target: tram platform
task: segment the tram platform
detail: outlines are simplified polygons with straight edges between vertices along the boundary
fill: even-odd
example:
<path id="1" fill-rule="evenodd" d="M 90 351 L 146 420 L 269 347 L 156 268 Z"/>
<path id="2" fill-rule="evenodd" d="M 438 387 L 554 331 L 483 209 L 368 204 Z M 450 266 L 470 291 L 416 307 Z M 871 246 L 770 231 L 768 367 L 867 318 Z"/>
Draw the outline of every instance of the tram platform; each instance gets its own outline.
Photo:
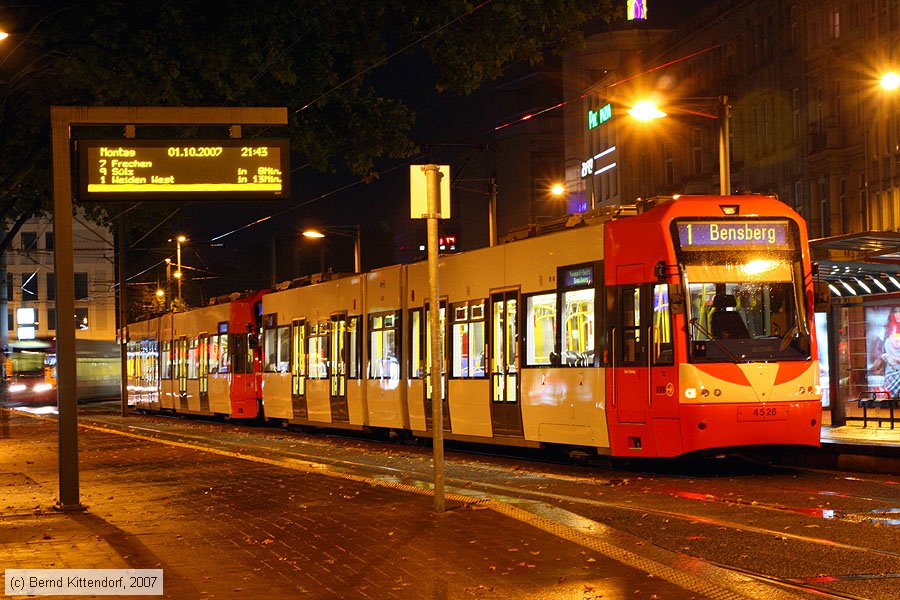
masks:
<path id="1" fill-rule="evenodd" d="M 822 426 L 821 449 L 808 449 L 779 453 L 778 460 L 785 463 L 805 466 L 866 472 L 900 474 L 900 428 L 892 429 L 887 426 L 876 426 L 870 423 L 868 427 L 863 427 L 861 422 L 850 422 L 842 426 Z"/>
<path id="2" fill-rule="evenodd" d="M 620 544 L 617 550 L 561 536 L 542 524 L 482 505 L 450 498 L 446 513 L 435 514 L 432 495 L 372 481 L 246 460 L 225 454 L 85 428 L 79 430 L 81 500 L 86 512 L 54 511 L 58 490 L 56 422 L 0 408 L 0 563 L 4 569 L 84 568 L 164 570 L 164 598 L 581 598 L 683 598 L 724 597 L 714 585 L 707 591 L 694 575 L 670 576 L 675 570 L 660 558 L 649 559 L 637 540 Z"/>

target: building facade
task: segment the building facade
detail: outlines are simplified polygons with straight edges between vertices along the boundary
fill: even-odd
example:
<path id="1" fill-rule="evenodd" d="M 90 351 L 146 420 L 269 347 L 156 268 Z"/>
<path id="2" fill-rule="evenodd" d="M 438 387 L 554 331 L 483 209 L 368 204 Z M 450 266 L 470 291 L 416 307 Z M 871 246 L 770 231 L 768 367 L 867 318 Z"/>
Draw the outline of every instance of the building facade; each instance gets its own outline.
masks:
<path id="1" fill-rule="evenodd" d="M 858 416 L 860 406 L 845 400 L 876 394 L 896 397 L 882 360 L 891 343 L 900 348 L 900 333 L 893 340 L 889 316 L 900 309 L 900 89 L 882 86 L 883 75 L 900 70 L 900 0 L 720 0 L 611 68 L 609 61 L 591 59 L 590 53 L 569 57 L 566 62 L 582 65 L 567 77 L 571 86 L 585 90 L 580 106 L 566 113 L 566 189 L 583 191 L 579 209 L 610 204 L 629 204 L 642 197 L 682 194 L 753 193 L 774 194 L 806 218 L 820 279 L 831 288 L 830 306 L 818 315 L 826 419 L 838 424 Z M 627 111 L 641 100 L 653 100 L 666 117 L 640 122 Z M 594 73 L 592 81 L 579 80 L 577 73 Z"/>
<path id="2" fill-rule="evenodd" d="M 28 324 L 17 322 L 18 308 L 33 308 L 36 321 L 34 334 L 39 338 L 53 339 L 56 328 L 56 298 L 57 290 L 54 268 L 54 237 L 51 216 L 28 220 L 16 235 L 5 255 L 7 305 L 7 326 L 11 343 L 18 340 L 18 328 Z M 116 338 L 116 301 L 114 249 L 113 238 L 108 229 L 89 222 L 81 214 L 77 214 L 74 223 L 73 235 L 74 245 L 74 280 L 77 339 L 112 340 Z"/>

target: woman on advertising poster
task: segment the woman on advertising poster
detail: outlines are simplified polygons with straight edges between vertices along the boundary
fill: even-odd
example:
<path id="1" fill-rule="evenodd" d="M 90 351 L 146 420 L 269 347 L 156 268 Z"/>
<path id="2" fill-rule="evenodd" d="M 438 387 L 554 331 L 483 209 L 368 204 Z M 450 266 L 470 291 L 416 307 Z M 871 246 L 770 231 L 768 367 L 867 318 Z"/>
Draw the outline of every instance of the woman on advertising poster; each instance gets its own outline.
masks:
<path id="1" fill-rule="evenodd" d="M 885 328 L 884 344 L 882 357 L 884 361 L 884 387 L 892 398 L 900 396 L 900 306 L 895 306 L 890 310 Z"/>

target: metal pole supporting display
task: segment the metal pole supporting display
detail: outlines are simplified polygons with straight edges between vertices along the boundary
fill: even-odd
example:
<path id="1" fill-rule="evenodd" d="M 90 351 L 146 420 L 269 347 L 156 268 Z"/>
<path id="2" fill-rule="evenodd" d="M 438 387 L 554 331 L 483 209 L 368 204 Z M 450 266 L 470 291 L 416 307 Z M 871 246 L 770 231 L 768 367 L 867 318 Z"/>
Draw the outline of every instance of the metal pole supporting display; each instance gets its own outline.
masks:
<path id="1" fill-rule="evenodd" d="M 73 125 L 95 126 L 106 125 L 255 125 L 287 125 L 287 109 L 283 107 L 95 107 L 74 106 L 66 107 L 54 106 L 50 108 L 55 252 L 55 269 L 57 289 L 57 370 L 59 489 L 58 509 L 65 511 L 82 511 L 86 508 L 80 503 L 78 465 L 74 277 L 74 256 L 72 195 L 71 129 Z"/>
<path id="2" fill-rule="evenodd" d="M 440 216 L 440 180 L 442 176 L 438 165 L 430 164 L 424 167 L 427 185 L 427 239 L 430 304 L 431 359 L 430 376 L 432 395 L 432 414 L 435 512 L 442 513 L 445 509 L 444 489 L 443 414 L 443 404 L 441 340 L 438 268 L 438 223 Z"/>

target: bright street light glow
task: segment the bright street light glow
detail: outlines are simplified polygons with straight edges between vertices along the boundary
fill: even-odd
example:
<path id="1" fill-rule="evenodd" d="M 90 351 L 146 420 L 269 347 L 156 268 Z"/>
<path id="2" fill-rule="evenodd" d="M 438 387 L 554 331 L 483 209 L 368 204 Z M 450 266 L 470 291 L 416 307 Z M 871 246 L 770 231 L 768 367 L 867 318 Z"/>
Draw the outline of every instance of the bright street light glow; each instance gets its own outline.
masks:
<path id="1" fill-rule="evenodd" d="M 890 91 L 894 91 L 900 87 L 900 74 L 892 71 L 883 75 L 881 79 L 881 86 L 885 89 Z"/>
<path id="2" fill-rule="evenodd" d="M 9 37 L 9 35 L 7 32 L 1 31 L 0 32 L 0 40 L 3 40 Z"/>
<path id="3" fill-rule="evenodd" d="M 162 297 L 165 295 L 165 291 L 161 289 L 157 289 L 155 293 L 157 297 Z"/>
<path id="4" fill-rule="evenodd" d="M 550 190 L 552 194 L 556 196 L 560 196 L 564 194 L 565 190 L 565 186 L 563 184 L 557 183 L 552 186 L 551 190 Z"/>
<path id="5" fill-rule="evenodd" d="M 172 275 L 177 279 L 182 277 L 182 275 L 181 271 L 174 271 L 176 272 Z"/>
<path id="6" fill-rule="evenodd" d="M 317 239 L 324 238 L 325 234 L 320 231 L 316 230 L 307 230 L 302 232 L 302 235 L 308 238 L 313 238 Z"/>
<path id="7" fill-rule="evenodd" d="M 187 240 L 186 236 L 182 235 L 177 236 L 177 240 L 179 243 L 183 243 L 187 241 Z"/>
<path id="8" fill-rule="evenodd" d="M 660 110 L 653 101 L 641 101 L 628 111 L 631 116 L 639 120 L 644 121 L 666 117 L 668 114 Z"/>

